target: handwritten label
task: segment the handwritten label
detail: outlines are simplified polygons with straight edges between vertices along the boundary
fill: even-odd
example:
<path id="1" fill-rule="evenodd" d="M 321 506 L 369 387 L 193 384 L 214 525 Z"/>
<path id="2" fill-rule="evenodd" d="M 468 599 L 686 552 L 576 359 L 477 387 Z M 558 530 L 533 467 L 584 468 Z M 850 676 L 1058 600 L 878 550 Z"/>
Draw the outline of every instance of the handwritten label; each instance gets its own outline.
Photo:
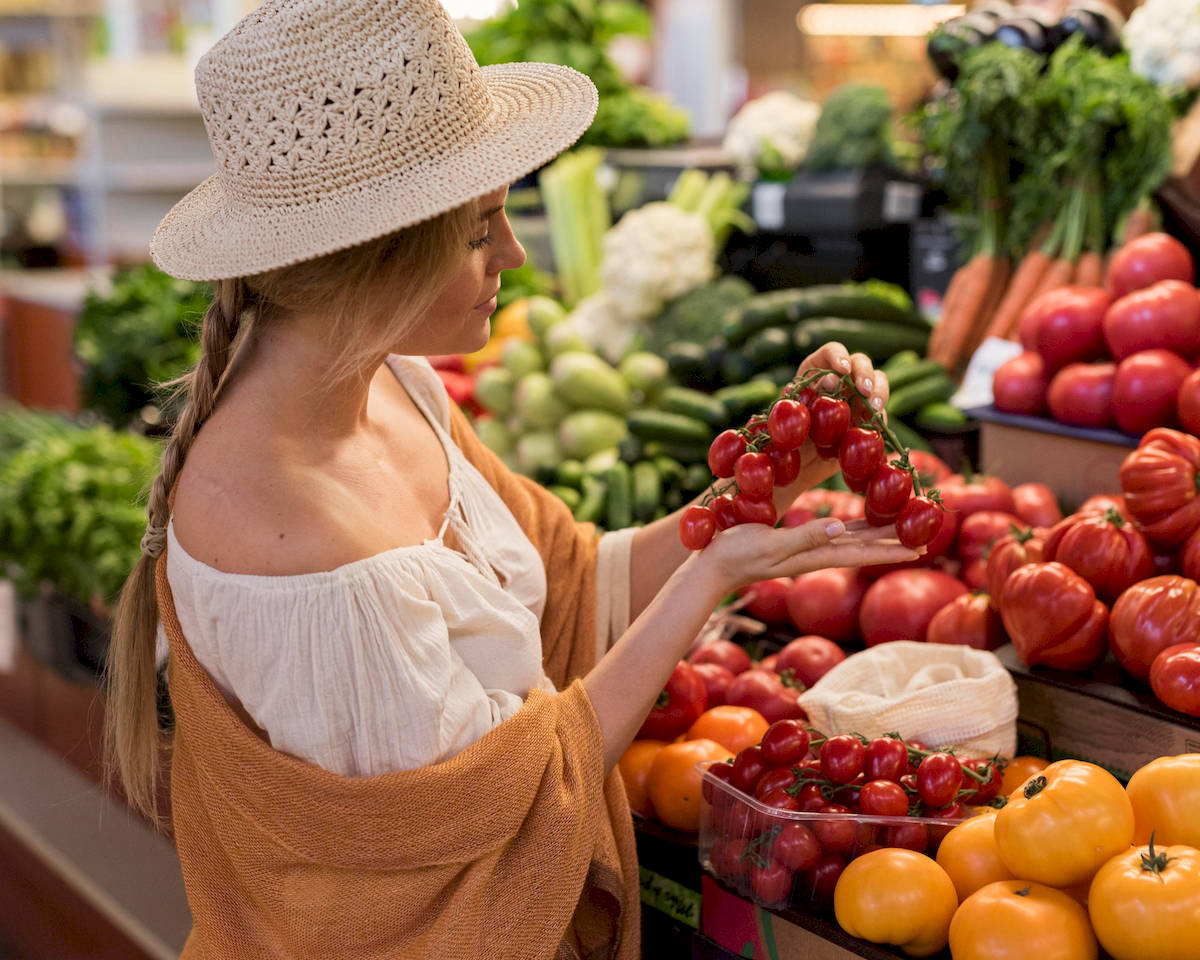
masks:
<path id="1" fill-rule="evenodd" d="M 972 357 L 961 385 L 950 401 L 955 406 L 963 410 L 991 405 L 993 401 L 993 381 L 996 370 L 1007 361 L 1021 354 L 1024 348 L 1018 343 L 989 336 L 980 346 Z"/>
<path id="2" fill-rule="evenodd" d="M 701 897 L 699 893 L 660 875 L 643 866 L 639 868 L 641 899 L 644 904 L 657 910 L 686 925 L 698 930 L 700 917 Z"/>

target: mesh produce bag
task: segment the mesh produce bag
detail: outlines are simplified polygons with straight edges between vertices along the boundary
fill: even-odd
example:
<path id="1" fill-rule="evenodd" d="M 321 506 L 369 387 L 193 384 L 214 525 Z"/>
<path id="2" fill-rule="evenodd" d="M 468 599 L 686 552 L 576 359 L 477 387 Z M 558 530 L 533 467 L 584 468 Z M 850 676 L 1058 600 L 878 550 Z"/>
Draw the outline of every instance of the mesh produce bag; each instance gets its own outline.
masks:
<path id="1" fill-rule="evenodd" d="M 963 646 L 893 641 L 855 654 L 833 668 L 813 687 L 800 696 L 800 703 L 817 729 L 831 734 L 855 732 L 871 738 L 893 731 L 936 747 L 956 747 L 964 755 L 992 756 L 997 753 L 1011 757 L 1016 746 L 1017 693 L 1013 679 L 994 654 Z"/>

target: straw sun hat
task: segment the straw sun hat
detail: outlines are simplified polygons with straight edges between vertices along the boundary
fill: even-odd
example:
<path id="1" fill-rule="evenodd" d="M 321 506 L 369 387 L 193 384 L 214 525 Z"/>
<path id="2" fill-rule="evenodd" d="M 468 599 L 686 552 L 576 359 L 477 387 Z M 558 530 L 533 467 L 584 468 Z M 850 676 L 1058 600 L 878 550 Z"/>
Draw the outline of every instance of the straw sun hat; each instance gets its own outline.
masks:
<path id="1" fill-rule="evenodd" d="M 327 254 L 427 220 L 506 185 L 543 165 L 577 140 L 592 122 L 598 100 L 588 77 L 562 66 L 522 62 L 479 68 L 463 38 L 438 0 L 269 0 L 207 51 L 195 70 L 197 94 L 218 172 L 183 198 L 161 222 L 150 245 L 153 259 L 164 271 L 182 279 L 211 280 L 253 274 Z"/>

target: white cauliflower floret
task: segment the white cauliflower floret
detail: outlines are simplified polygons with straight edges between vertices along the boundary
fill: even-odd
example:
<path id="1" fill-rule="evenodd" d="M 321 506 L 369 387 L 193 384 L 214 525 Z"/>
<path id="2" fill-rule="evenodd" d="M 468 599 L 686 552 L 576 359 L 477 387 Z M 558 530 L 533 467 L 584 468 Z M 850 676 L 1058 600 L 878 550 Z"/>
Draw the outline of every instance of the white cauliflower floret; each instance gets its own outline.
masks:
<path id="1" fill-rule="evenodd" d="M 708 282 L 714 274 L 714 245 L 711 229 L 705 219 L 665 202 L 654 202 L 629 212 L 604 237 L 600 281 L 617 311 L 634 321 L 645 321 L 657 315 L 666 302 Z"/>
<path id="2" fill-rule="evenodd" d="M 738 165 L 776 172 L 795 169 L 803 161 L 821 110 L 818 104 L 805 100 L 785 91 L 776 91 L 746 103 L 730 121 L 724 140 L 724 149 Z"/>
<path id="3" fill-rule="evenodd" d="M 640 326 L 639 319 L 621 310 L 607 291 L 603 290 L 578 302 L 564 322 L 600 354 L 613 363 L 618 363 L 633 344 L 634 338 Z"/>
<path id="4" fill-rule="evenodd" d="M 1123 35 L 1124 43 L 1130 54 L 1130 64 L 1133 71 L 1163 87 L 1178 90 L 1187 90 L 1200 86 L 1200 4 L 1195 0 L 1149 0 L 1132 13 Z"/>

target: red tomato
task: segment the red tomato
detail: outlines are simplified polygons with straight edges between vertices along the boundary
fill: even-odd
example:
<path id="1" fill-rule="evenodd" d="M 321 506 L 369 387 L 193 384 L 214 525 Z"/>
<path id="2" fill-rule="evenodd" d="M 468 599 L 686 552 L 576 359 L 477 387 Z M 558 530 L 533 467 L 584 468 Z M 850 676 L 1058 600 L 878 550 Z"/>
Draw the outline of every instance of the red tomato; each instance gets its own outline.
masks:
<path id="1" fill-rule="evenodd" d="M 814 834 L 808 826 L 797 822 L 790 822 L 782 826 L 771 849 L 771 857 L 791 870 L 798 871 L 809 870 L 821 860 L 821 847 Z"/>
<path id="2" fill-rule="evenodd" d="M 876 430 L 864 427 L 850 427 L 844 435 L 839 445 L 839 461 L 843 475 L 847 480 L 854 479 L 861 481 L 869 480 L 886 462 L 886 451 L 882 434 Z"/>
<path id="3" fill-rule="evenodd" d="M 750 669 L 752 665 L 751 659 L 745 649 L 732 641 L 720 640 L 702 645 L 689 655 L 688 660 L 694 665 L 709 663 L 714 663 L 722 666 L 735 676 Z"/>
<path id="4" fill-rule="evenodd" d="M 811 424 L 809 436 L 816 447 L 837 447 L 850 424 L 850 408 L 846 401 L 823 395 L 816 398 L 811 405 Z"/>
<path id="5" fill-rule="evenodd" d="M 963 767 L 988 778 L 982 783 L 971 778 L 967 779 L 965 785 L 969 787 L 975 786 L 975 791 L 963 797 L 960 802 L 971 805 L 986 805 L 998 795 L 1003 783 L 1003 774 L 1000 764 L 992 759 L 972 758 L 962 761 Z"/>
<path id="6" fill-rule="evenodd" d="M 1012 491 L 1016 508 L 1016 513 L 1025 525 L 1036 527 L 1049 527 L 1060 521 L 1063 516 L 1055 494 L 1048 486 L 1042 483 L 1030 482 L 1013 487 Z"/>
<path id="7" fill-rule="evenodd" d="M 907 470 L 892 464 L 886 464 L 872 475 L 867 488 L 865 510 L 866 518 L 871 525 L 882 526 L 892 522 L 896 519 L 901 509 L 913 495 L 913 477 Z"/>
<path id="8" fill-rule="evenodd" d="M 744 609 L 748 615 L 770 625 L 786 624 L 788 617 L 786 599 L 788 590 L 791 584 L 791 578 L 776 578 L 771 580 L 763 581 L 741 588 L 737 593 L 742 597 L 752 594 L 752 598 Z M 747 669 L 750 662 L 747 657 Z"/>
<path id="9" fill-rule="evenodd" d="M 1200 370 L 1195 370 L 1180 385 L 1176 400 L 1176 414 L 1183 428 L 1192 435 L 1200 435 Z"/>
<path id="10" fill-rule="evenodd" d="M 864 596 L 859 617 L 863 637 L 867 647 L 898 640 L 925 641 L 930 622 L 937 611 L 958 596 L 966 592 L 964 585 L 953 577 L 935 570 L 904 570 L 887 574 L 872 585 Z"/>
<path id="11" fill-rule="evenodd" d="M 986 557 L 993 544 L 1002 537 L 1008 535 L 1014 526 L 1020 528 L 1023 524 L 1020 518 L 1010 513 L 986 510 L 973 513 L 961 522 L 959 532 L 957 549 L 958 555 L 965 564 Z"/>
<path id="12" fill-rule="evenodd" d="M 1139 680 L 1147 679 L 1156 656 L 1166 648 L 1183 643 L 1196 643 L 1200 637 L 1200 588 L 1195 581 L 1177 576 L 1161 576 L 1144 580 L 1125 591 L 1113 607 L 1110 623 L 1110 643 L 1117 660 L 1126 671 Z"/>
<path id="13" fill-rule="evenodd" d="M 861 813 L 874 816 L 890 816 L 901 817 L 907 815 L 909 806 L 908 796 L 897 782 L 885 779 L 868 781 L 861 789 L 859 797 L 859 809 Z"/>
<path id="14" fill-rule="evenodd" d="M 1018 567 L 1009 577 L 998 600 L 1004 626 L 1021 661 L 1028 666 L 1040 665 L 1063 670 L 1083 670 L 1091 668 L 1102 659 L 1107 649 L 1108 609 L 1097 599 L 1090 584 L 1065 565 L 1057 563 L 1034 563 Z"/>
<path id="15" fill-rule="evenodd" d="M 777 653 L 763 658 L 757 665 L 758 669 L 774 674 L 778 677 L 778 672 L 776 668 L 778 657 Z"/>
<path id="16" fill-rule="evenodd" d="M 1161 651 L 1152 664 L 1149 678 L 1152 691 L 1166 706 L 1192 716 L 1200 716 L 1200 644 L 1192 642 L 1174 645 Z"/>
<path id="17" fill-rule="evenodd" d="M 732 764 L 728 762 L 716 761 L 707 766 L 706 771 L 717 779 L 728 783 L 732 772 Z M 720 789 L 715 787 L 706 779 L 703 780 L 702 797 L 707 802 L 714 803 L 714 797 L 718 794 L 724 795 Z"/>
<path id="18" fill-rule="evenodd" d="M 800 877 L 800 889 L 807 892 L 813 903 L 828 903 L 832 901 L 837 883 L 846 866 L 846 859 L 825 850 L 816 865 L 802 873 Z"/>
<path id="19" fill-rule="evenodd" d="M 755 864 L 750 870 L 750 880 L 756 899 L 766 904 L 783 904 L 789 900 L 793 883 L 793 872 L 780 863 L 772 861 L 765 866 Z"/>
<path id="20" fill-rule="evenodd" d="M 1181 549 L 1179 557 L 1180 570 L 1185 577 L 1193 580 L 1200 581 L 1200 528 L 1186 540 Z"/>
<path id="21" fill-rule="evenodd" d="M 865 588 L 853 568 L 829 568 L 796 577 L 788 593 L 787 602 L 789 617 L 799 633 L 824 636 L 835 642 L 843 643 L 854 639 L 858 633 L 858 612 L 865 593 Z"/>
<path id="22" fill-rule="evenodd" d="M 1138 448 L 1127 456 L 1120 469 L 1119 476 L 1128 512 L 1139 524 L 1152 543 L 1165 547 L 1174 547 L 1186 540 L 1200 525 L 1200 482 L 1197 475 L 1200 470 L 1200 439 L 1171 429 L 1154 429 L 1143 437 Z"/>
<path id="23" fill-rule="evenodd" d="M 958 576 L 962 583 L 971 591 L 985 591 L 987 575 L 986 570 L 987 566 L 985 558 L 980 557 L 965 563 L 961 568 Z"/>
<path id="24" fill-rule="evenodd" d="M 769 456 L 760 452 L 744 453 L 735 463 L 734 478 L 741 496 L 754 500 L 766 500 L 770 498 L 775 484 L 774 469 Z"/>
<path id="25" fill-rule="evenodd" d="M 897 537 L 904 546 L 915 549 L 931 543 L 942 529 L 945 513 L 940 505 L 925 496 L 911 498 L 901 509 L 896 521 Z"/>
<path id="26" fill-rule="evenodd" d="M 854 849 L 857 835 L 857 823 L 847 816 L 845 819 L 825 819 L 814 821 L 812 825 L 813 832 L 820 843 L 824 853 L 838 855 L 848 854 Z M 852 814 L 853 812 L 849 807 L 838 803 L 827 803 L 816 812 L 826 814 Z"/>
<path id="27" fill-rule="evenodd" d="M 759 712 L 769 723 L 788 718 L 805 719 L 806 715 L 797 702 L 798 692 L 787 687 L 774 675 L 758 669 L 751 669 L 737 676 L 726 693 L 726 704 L 751 707 Z"/>
<path id="28" fill-rule="evenodd" d="M 1200 347 L 1200 299 L 1191 283 L 1178 280 L 1163 280 L 1147 288 L 1129 293 L 1111 305 L 1104 319 L 1104 335 L 1113 357 L 1119 361 L 1140 351 L 1159 348 L 1169 350 L 1185 357 L 1192 357 Z"/>
<path id="29" fill-rule="evenodd" d="M 926 825 L 918 822 L 909 824 L 897 825 L 888 827 L 885 834 L 885 846 L 913 850 L 920 853 L 924 853 L 928 845 L 929 837 Z"/>
<path id="30" fill-rule="evenodd" d="M 763 734 L 760 744 L 764 758 L 772 765 L 785 767 L 792 764 L 796 764 L 805 758 L 809 749 L 809 733 L 803 722 L 795 719 L 785 719 L 774 722 Z"/>
<path id="31" fill-rule="evenodd" d="M 735 674 L 720 664 L 715 662 L 694 663 L 694 670 L 704 683 L 706 690 L 706 707 L 710 708 L 725 704 L 725 698 L 729 687 L 735 679 Z"/>
<path id="32" fill-rule="evenodd" d="M 945 753 L 933 753 L 923 758 L 916 772 L 918 794 L 924 804 L 933 808 L 942 808 L 953 802 L 962 784 L 964 777 L 960 761 L 952 755 Z"/>
<path id="33" fill-rule="evenodd" d="M 832 668 L 845 659 L 845 654 L 839 645 L 823 637 L 815 635 L 809 635 L 796 638 L 789 643 L 778 653 L 777 668 L 781 672 L 790 670 L 798 681 L 806 687 L 811 687 Z"/>
<path id="34" fill-rule="evenodd" d="M 1131 292 L 1148 287 L 1162 280 L 1175 279 L 1191 284 L 1194 280 L 1194 270 L 1192 258 L 1187 248 L 1176 239 L 1162 232 L 1154 232 L 1137 237 L 1118 250 L 1112 257 L 1106 271 L 1105 284 L 1115 297 L 1120 298 Z"/>
<path id="35" fill-rule="evenodd" d="M 857 736 L 843 734 L 828 737 L 822 745 L 820 750 L 821 772 L 830 780 L 838 784 L 847 784 L 854 780 L 862 772 L 865 761 L 866 747 Z"/>
<path id="36" fill-rule="evenodd" d="M 983 650 L 994 650 L 1005 644 L 1006 639 L 999 616 L 991 607 L 989 597 L 985 592 L 960 595 L 936 613 L 930 623 L 927 634 L 927 642 L 967 646 Z"/>
<path id="37" fill-rule="evenodd" d="M 775 486 L 788 486 L 796 480 L 803 468 L 803 458 L 799 449 L 795 449 L 784 451 L 777 448 L 773 444 L 767 446 L 764 451 L 770 459 L 774 470 Z"/>
<path id="38" fill-rule="evenodd" d="M 714 498 L 710 503 L 716 522 L 716 530 L 723 530 L 736 525 L 741 522 L 738 517 L 733 498 L 728 493 Z"/>
<path id="39" fill-rule="evenodd" d="M 955 474 L 940 483 L 940 490 L 947 511 L 956 514 L 959 525 L 971 514 L 985 510 L 1016 514 L 1016 509 L 1011 488 L 998 478 L 975 474 L 968 479 L 961 474 Z"/>
<path id="40" fill-rule="evenodd" d="M 1048 394 L 1048 405 L 1052 417 L 1065 424 L 1086 427 L 1110 427 L 1113 423 L 1112 395 L 1117 366 L 1112 363 L 1071 364 L 1059 371 L 1051 381 Z"/>
<path id="41" fill-rule="evenodd" d="M 755 524 L 762 524 L 768 526 L 774 526 L 777 519 L 776 509 L 772 501 L 768 499 L 756 499 L 750 498 L 740 492 L 733 499 L 734 513 L 740 523 Z"/>
<path id="42" fill-rule="evenodd" d="M 716 531 L 716 517 L 712 510 L 707 507 L 698 505 L 691 505 L 683 513 L 680 519 L 680 532 L 681 542 L 687 550 L 701 550 L 710 542 Z"/>
<path id="43" fill-rule="evenodd" d="M 1107 291 L 1100 288 L 1082 287 L 1068 287 L 1054 291 L 1054 296 L 1043 297 L 1030 308 L 1036 312 L 1036 323 L 1032 330 L 1034 350 L 1043 358 L 1047 373 L 1052 373 L 1070 364 L 1098 359 L 1105 356 L 1104 323 L 1106 313 L 1112 301 Z"/>
<path id="44" fill-rule="evenodd" d="M 800 802 L 802 812 L 815 812 L 827 802 L 822 793 L 819 786 L 811 782 L 801 789 L 797 797 Z"/>
<path id="45" fill-rule="evenodd" d="M 1076 513 L 1077 515 L 1087 513 L 1104 514 L 1110 509 L 1114 509 L 1127 519 L 1132 519 L 1123 497 L 1119 495 L 1099 494 L 1087 498 L 1080 506 Z"/>
<path id="46" fill-rule="evenodd" d="M 797 526 L 814 519 L 832 516 L 847 522 L 864 516 L 864 502 L 861 496 L 843 491 L 834 491 L 817 488 L 799 495 L 785 514 L 784 525 L 788 527 Z"/>
<path id="47" fill-rule="evenodd" d="M 680 661 L 675 667 L 657 701 L 637 734 L 637 739 L 649 739 L 671 741 L 685 732 L 706 708 L 706 686 L 688 661 Z"/>
<path id="48" fill-rule="evenodd" d="M 898 783 L 908 770 L 908 756 L 907 749 L 903 741 L 890 737 L 881 737 L 870 740 L 867 745 L 864 766 L 864 776 L 869 780 L 890 780 Z"/>
<path id="49" fill-rule="evenodd" d="M 1175 418 L 1177 398 L 1181 387 L 1192 371 L 1190 365 L 1178 355 L 1166 350 L 1155 349 L 1137 352 L 1119 363 L 1114 381 L 1112 399 L 1114 416 L 1119 427 L 1125 432 L 1140 435 L 1151 429 L 1169 425 Z"/>
<path id="50" fill-rule="evenodd" d="M 1083 319 L 1075 320 L 1068 325 L 1073 329 L 1084 331 L 1089 330 L 1088 315 L 1099 308 L 1101 314 L 1100 321 L 1111 300 L 1106 292 L 1097 288 L 1068 286 L 1045 293 L 1030 303 L 1022 315 L 1019 327 L 1019 340 L 1026 351 L 1036 351 L 1038 333 L 1044 323 L 1052 323 L 1056 326 L 1067 325 L 1067 320 L 1051 320 L 1065 312 L 1070 319 L 1081 313 Z"/>
<path id="51" fill-rule="evenodd" d="M 1145 536 L 1113 509 L 1105 515 L 1072 516 L 1058 525 L 1045 542 L 1042 558 L 1047 561 L 1057 561 L 1069 567 L 1091 584 L 1100 599 L 1110 603 L 1129 587 L 1154 575 L 1154 559 Z"/>
<path id="52" fill-rule="evenodd" d="M 727 429 L 717 436 L 709 448 L 708 457 L 708 466 L 714 476 L 721 478 L 733 478 L 736 461 L 746 452 L 747 444 L 746 439 L 737 430 Z"/>
<path id="53" fill-rule="evenodd" d="M 1009 575 L 1018 567 L 1028 563 L 1039 562 L 1043 559 L 1043 541 L 1035 535 L 1031 528 L 1012 530 L 1005 536 L 996 541 L 987 558 L 985 576 L 990 605 L 995 610 L 999 608 L 1001 594 Z"/>
<path id="54" fill-rule="evenodd" d="M 996 369 L 993 380 L 993 403 L 997 409 L 1006 412 L 1034 416 L 1044 415 L 1047 409 L 1046 403 L 1049 380 L 1042 357 L 1037 352 L 1026 352 L 1007 361 Z"/>
<path id="55" fill-rule="evenodd" d="M 749 795 L 753 795 L 754 789 L 758 781 L 771 768 L 762 754 L 761 748 L 756 745 L 752 745 L 744 748 L 735 756 L 729 781 L 734 788 Z"/>
<path id="56" fill-rule="evenodd" d="M 768 419 L 768 430 L 773 444 L 781 450 L 793 450 L 803 445 L 808 438 L 811 422 L 809 407 L 798 401 L 789 399 L 782 399 L 773 406 Z"/>

